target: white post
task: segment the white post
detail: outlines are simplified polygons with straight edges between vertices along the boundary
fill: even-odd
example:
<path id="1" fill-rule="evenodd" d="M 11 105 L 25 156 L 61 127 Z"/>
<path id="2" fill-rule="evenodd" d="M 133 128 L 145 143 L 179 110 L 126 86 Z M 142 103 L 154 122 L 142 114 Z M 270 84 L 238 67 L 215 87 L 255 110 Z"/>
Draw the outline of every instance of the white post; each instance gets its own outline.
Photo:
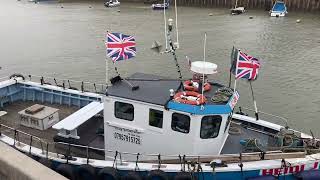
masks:
<path id="1" fill-rule="evenodd" d="M 178 28 L 178 24 L 177 9 L 177 1 L 175 0 L 175 14 L 176 18 L 175 16 L 176 22 L 176 39 L 177 47 L 175 48 L 179 49 L 180 44 L 179 46 L 179 39 Z"/>
<path id="2" fill-rule="evenodd" d="M 166 52 L 168 48 L 168 46 L 167 33 L 167 29 L 166 16 L 166 12 L 165 8 L 166 10 L 165 6 L 166 0 L 164 0 L 164 28 L 165 26 L 164 31 L 165 39 L 166 47 L 165 45 L 166 48 Z"/>
<path id="3" fill-rule="evenodd" d="M 205 60 L 206 56 L 206 39 L 207 37 L 205 32 L 204 37 L 204 54 L 203 61 L 206 62 L 206 58 Z M 202 82 L 203 80 L 202 84 L 202 88 L 201 86 L 202 94 L 201 92 L 203 98 L 204 90 L 204 84 L 205 82 L 204 81 L 205 75 L 203 71 L 203 75 Z M 205 66 L 205 63 L 203 63 L 203 66 Z M 204 70 L 204 67 L 203 68 Z"/>

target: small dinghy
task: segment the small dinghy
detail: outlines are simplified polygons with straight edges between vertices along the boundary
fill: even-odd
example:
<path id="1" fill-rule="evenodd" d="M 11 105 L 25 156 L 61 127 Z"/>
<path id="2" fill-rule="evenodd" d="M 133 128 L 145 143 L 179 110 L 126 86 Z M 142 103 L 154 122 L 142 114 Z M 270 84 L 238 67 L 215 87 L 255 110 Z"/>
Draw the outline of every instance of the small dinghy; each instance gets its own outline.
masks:
<path id="1" fill-rule="evenodd" d="M 270 12 L 270 16 L 273 17 L 283 17 L 288 13 L 287 10 L 285 3 L 281 1 L 276 1 L 271 11 Z"/>
<path id="2" fill-rule="evenodd" d="M 245 12 L 245 8 L 241 6 L 239 7 L 237 7 L 237 0 L 235 6 L 232 10 L 231 8 L 231 14 L 233 15 L 237 15 L 241 14 Z"/>
<path id="3" fill-rule="evenodd" d="M 245 8 L 243 7 L 236 7 L 238 8 L 231 9 L 231 13 L 232 15 L 236 15 L 241 14 L 245 12 Z"/>
<path id="4" fill-rule="evenodd" d="M 120 6 L 120 2 L 117 0 L 111 0 L 106 2 L 103 4 L 107 7 L 113 7 Z"/>
<path id="5" fill-rule="evenodd" d="M 151 8 L 152 6 L 152 9 L 157 10 L 159 10 L 168 9 L 169 5 L 169 2 L 165 2 L 167 3 L 162 3 L 152 4 Z"/>

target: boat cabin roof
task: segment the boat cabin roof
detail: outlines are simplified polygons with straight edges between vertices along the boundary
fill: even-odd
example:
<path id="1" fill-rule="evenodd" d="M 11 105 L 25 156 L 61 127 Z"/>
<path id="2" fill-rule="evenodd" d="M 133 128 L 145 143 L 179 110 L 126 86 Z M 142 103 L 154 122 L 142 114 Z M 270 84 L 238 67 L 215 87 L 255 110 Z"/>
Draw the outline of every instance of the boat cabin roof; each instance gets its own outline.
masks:
<path id="1" fill-rule="evenodd" d="M 109 87 L 107 91 L 109 95 L 133 100 L 145 102 L 158 105 L 165 105 L 169 98 L 170 98 L 170 94 L 169 90 L 172 89 L 177 90 L 181 82 L 177 80 L 164 80 L 169 78 L 153 75 L 141 73 L 136 73 L 128 78 L 130 80 L 123 80 L 116 83 Z M 135 86 L 140 87 L 134 91 L 130 85 Z M 131 80 L 136 79 L 138 80 Z"/>
<path id="2" fill-rule="evenodd" d="M 201 107 L 192 105 L 178 103 L 173 100 L 169 101 L 170 99 L 170 89 L 172 89 L 176 92 L 183 91 L 183 82 L 165 77 L 141 73 L 136 73 L 131 76 L 125 80 L 119 81 L 113 84 L 113 86 L 109 87 L 107 91 L 107 95 L 138 101 L 159 105 L 164 106 L 168 103 L 168 108 L 179 110 L 196 114 L 209 114 L 209 112 L 203 113 L 205 112 L 199 113 L 196 107 Z M 213 102 L 211 99 L 217 92 L 218 89 L 225 86 L 217 83 L 210 82 L 211 86 L 211 90 L 204 92 L 204 96 L 208 99 L 204 107 L 210 106 L 215 108 L 214 112 L 210 111 L 210 113 L 214 113 L 223 114 L 231 112 L 229 104 L 233 96 L 231 96 L 227 102 Z M 132 87 L 138 88 L 136 89 Z"/>

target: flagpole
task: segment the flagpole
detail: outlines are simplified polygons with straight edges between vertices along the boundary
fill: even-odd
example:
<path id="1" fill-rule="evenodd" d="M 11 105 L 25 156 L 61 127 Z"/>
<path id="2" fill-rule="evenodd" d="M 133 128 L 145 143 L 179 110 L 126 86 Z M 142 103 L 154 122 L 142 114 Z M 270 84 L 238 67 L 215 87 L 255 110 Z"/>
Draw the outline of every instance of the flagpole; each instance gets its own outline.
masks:
<path id="1" fill-rule="evenodd" d="M 174 20 L 170 19 L 168 21 L 168 30 L 167 34 L 168 42 L 170 46 L 170 48 L 171 48 L 169 52 L 171 52 L 174 58 L 174 60 L 176 64 L 177 69 L 179 76 L 180 81 L 182 82 L 182 75 L 179 64 L 177 58 L 176 52 L 176 48 L 173 42 L 172 43 L 171 34 L 173 27 L 173 21 Z"/>
<path id="2" fill-rule="evenodd" d="M 230 59 L 231 57 L 231 65 L 229 73 L 229 83 L 228 87 L 230 88 L 231 86 L 232 74 L 232 70 L 234 67 L 234 55 L 235 47 L 233 46 L 231 55 Z"/>
<path id="3" fill-rule="evenodd" d="M 238 62 L 240 53 L 240 49 L 238 49 L 237 57 L 236 61 L 236 65 L 235 76 L 237 75 L 238 67 L 237 63 L 238 65 Z M 237 81 L 237 77 L 235 77 L 234 88 L 234 93 L 236 91 Z"/>
<path id="4" fill-rule="evenodd" d="M 228 87 L 230 88 L 231 86 L 232 74 L 230 69 L 229 76 L 229 83 Z"/>
<path id="5" fill-rule="evenodd" d="M 206 61 L 206 43 L 207 35 L 205 31 L 204 38 L 204 55 L 203 60 L 205 64 Z M 202 84 L 201 83 L 202 88 L 201 86 L 202 94 L 201 92 L 202 96 L 203 97 L 204 90 L 204 86 L 205 82 L 204 83 L 205 75 L 203 71 Z M 204 64 L 203 65 L 204 67 Z"/>
<path id="6" fill-rule="evenodd" d="M 109 81 L 109 72 L 108 63 L 108 59 L 106 59 L 106 83 L 108 87 Z"/>
<path id="7" fill-rule="evenodd" d="M 256 120 L 259 120 L 258 111 L 255 98 L 254 95 L 252 84 L 250 80 L 249 79 L 250 89 L 251 87 L 251 92 L 253 100 L 254 105 L 255 113 Z"/>

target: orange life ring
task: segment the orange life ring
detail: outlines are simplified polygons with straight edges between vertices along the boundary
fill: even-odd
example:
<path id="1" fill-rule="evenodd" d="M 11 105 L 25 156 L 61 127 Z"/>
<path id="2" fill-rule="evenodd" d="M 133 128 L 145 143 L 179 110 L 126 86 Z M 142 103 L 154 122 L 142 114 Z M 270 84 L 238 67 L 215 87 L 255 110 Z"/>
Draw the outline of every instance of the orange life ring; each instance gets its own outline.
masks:
<path id="1" fill-rule="evenodd" d="M 201 105 L 205 103 L 206 103 L 207 100 L 206 97 L 199 93 L 194 91 L 182 91 L 184 92 L 179 92 L 175 94 L 174 99 L 176 101 L 180 103 L 188 104 L 193 105 Z M 190 96 L 196 98 L 194 99 L 188 99 Z"/>
<path id="2" fill-rule="evenodd" d="M 189 80 L 188 80 L 186 81 L 185 81 L 183 85 L 184 85 L 184 88 L 188 91 L 198 91 L 198 87 L 197 89 L 194 85 L 193 87 L 193 81 Z M 211 88 L 211 86 L 208 82 L 204 84 L 204 91 L 209 91 Z"/>

